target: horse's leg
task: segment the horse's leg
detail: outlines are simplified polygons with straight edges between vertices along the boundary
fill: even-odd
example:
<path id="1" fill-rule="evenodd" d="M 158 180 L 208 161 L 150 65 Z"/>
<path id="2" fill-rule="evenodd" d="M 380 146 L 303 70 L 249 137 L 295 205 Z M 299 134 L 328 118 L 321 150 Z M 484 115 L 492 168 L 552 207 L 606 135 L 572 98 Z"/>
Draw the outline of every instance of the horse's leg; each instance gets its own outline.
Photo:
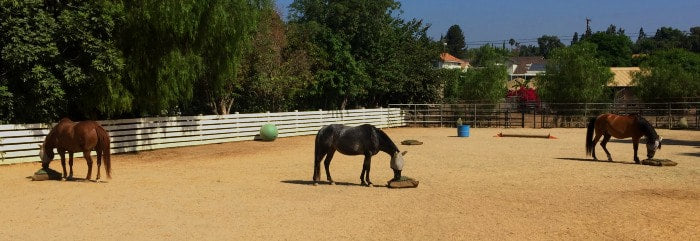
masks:
<path id="1" fill-rule="evenodd" d="M 74 153 L 72 152 L 68 152 L 69 154 L 69 162 L 70 172 L 68 178 L 71 179 L 73 178 L 73 157 Z"/>
<path id="2" fill-rule="evenodd" d="M 361 178 L 361 185 L 364 185 L 369 186 L 373 184 L 369 181 L 369 168 L 371 161 L 371 155 L 365 155 L 364 161 L 363 163 L 363 167 L 360 178 Z"/>
<path id="3" fill-rule="evenodd" d="M 606 154 L 608 158 L 608 161 L 612 162 L 613 161 L 611 155 L 608 150 L 607 151 L 606 145 L 610 139 L 611 137 L 611 135 L 607 134 L 605 134 L 603 140 L 601 141 L 601 145 Z"/>
<path id="4" fill-rule="evenodd" d="M 639 140 L 641 139 L 637 138 L 633 138 L 632 141 L 633 141 L 634 159 L 634 160 L 636 164 L 640 164 L 640 159 L 639 159 L 637 154 L 638 150 Z"/>
<path id="5" fill-rule="evenodd" d="M 101 166 L 102 152 L 98 147 L 96 151 L 97 159 L 97 171 L 96 182 L 100 182 L 100 172 Z"/>
<path id="6" fill-rule="evenodd" d="M 58 150 L 59 156 L 60 154 L 62 168 L 63 170 L 62 180 L 66 180 L 67 176 L 66 166 L 65 151 L 66 150 Z"/>
<path id="7" fill-rule="evenodd" d="M 317 151 L 315 154 L 314 165 L 313 184 L 314 185 L 318 185 L 318 183 L 320 180 L 320 164 L 322 159 L 325 155 L 326 154 L 322 151 Z"/>
<path id="8" fill-rule="evenodd" d="M 330 164 L 332 159 L 335 152 L 335 150 L 332 150 L 326 154 L 326 157 L 324 163 L 327 179 L 330 183 L 330 185 L 334 185 L 335 183 L 331 177 L 329 169 Z"/>
<path id="9" fill-rule="evenodd" d="M 87 151 L 83 151 L 84 158 L 85 158 L 87 162 L 88 170 L 87 174 L 86 179 L 88 182 L 91 178 L 92 171 L 92 167 L 93 161 L 90 155 L 91 151 L 89 150 L 85 150 Z"/>
<path id="10" fill-rule="evenodd" d="M 592 149 L 592 156 L 594 160 L 598 160 L 595 153 L 595 147 L 597 143 L 600 139 L 600 137 L 603 135 L 601 134 L 596 131 L 596 134 L 592 144 L 593 148 Z"/>
<path id="11" fill-rule="evenodd" d="M 366 155 L 364 166 L 365 166 L 364 168 L 366 169 L 365 178 L 368 187 L 372 187 L 373 185 L 373 184 L 370 179 L 371 160 L 371 155 Z"/>

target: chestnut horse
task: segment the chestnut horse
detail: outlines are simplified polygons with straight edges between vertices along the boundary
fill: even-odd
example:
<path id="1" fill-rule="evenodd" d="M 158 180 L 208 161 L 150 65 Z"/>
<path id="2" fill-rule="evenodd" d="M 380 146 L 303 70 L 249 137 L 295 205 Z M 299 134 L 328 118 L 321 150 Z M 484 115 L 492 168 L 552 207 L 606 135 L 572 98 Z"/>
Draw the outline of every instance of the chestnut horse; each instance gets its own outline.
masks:
<path id="1" fill-rule="evenodd" d="M 360 177 L 362 185 L 373 186 L 370 177 L 371 157 L 381 151 L 385 152 L 391 156 L 390 166 L 394 172 L 394 177 L 392 180 L 400 179 L 404 161 L 403 156 L 407 152 L 400 153 L 397 147 L 385 132 L 371 125 L 367 124 L 351 127 L 340 124 L 332 124 L 321 128 L 318 133 L 315 140 L 315 154 L 314 165 L 313 184 L 316 185 L 320 179 L 320 166 L 321 160 L 325 157 L 324 161 L 327 178 L 331 185 L 335 183 L 330 175 L 329 166 L 336 150 L 345 155 L 364 155 L 363 168 Z"/>
<path id="2" fill-rule="evenodd" d="M 612 161 L 612 157 L 606 147 L 606 145 L 612 136 L 619 139 L 632 138 L 634 154 L 634 162 L 640 165 L 640 161 L 637 155 L 639 141 L 642 136 L 646 136 L 647 158 L 653 158 L 657 149 L 661 148 L 661 143 L 662 138 L 658 136 L 652 125 L 645 119 L 638 115 L 627 115 L 623 116 L 612 114 L 603 114 L 595 118 L 591 118 L 587 127 L 586 144 L 586 149 L 587 155 L 591 155 L 596 161 L 595 145 L 603 135 L 601 146 L 606 153 L 609 161 Z M 593 138 L 593 133 L 595 129 L 595 138 Z"/>
<path id="3" fill-rule="evenodd" d="M 86 159 L 88 168 L 86 180 L 91 180 L 92 164 L 91 150 L 95 150 L 97 154 L 97 171 L 96 182 L 100 182 L 100 170 L 102 157 L 104 154 L 105 166 L 105 170 L 108 178 L 111 178 L 110 147 L 110 137 L 107 131 L 98 123 L 94 121 L 88 121 L 74 122 L 67 118 L 63 118 L 55 127 L 53 127 L 40 146 L 40 157 L 42 161 L 42 167 L 47 170 L 54 157 L 53 149 L 56 148 L 61 158 L 61 162 L 63 169 L 63 178 L 73 178 L 73 152 L 82 152 L 85 159 Z M 69 155 L 70 175 L 67 175 L 65 157 L 67 151 Z"/>

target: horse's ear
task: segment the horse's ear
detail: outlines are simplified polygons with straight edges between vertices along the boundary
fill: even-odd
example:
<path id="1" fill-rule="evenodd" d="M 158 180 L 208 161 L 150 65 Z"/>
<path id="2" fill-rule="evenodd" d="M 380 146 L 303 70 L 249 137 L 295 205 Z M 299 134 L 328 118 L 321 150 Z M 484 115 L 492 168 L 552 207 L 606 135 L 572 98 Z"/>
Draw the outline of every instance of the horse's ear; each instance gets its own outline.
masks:
<path id="1" fill-rule="evenodd" d="M 403 156 L 405 156 L 407 152 L 408 151 L 404 151 L 400 154 Z"/>

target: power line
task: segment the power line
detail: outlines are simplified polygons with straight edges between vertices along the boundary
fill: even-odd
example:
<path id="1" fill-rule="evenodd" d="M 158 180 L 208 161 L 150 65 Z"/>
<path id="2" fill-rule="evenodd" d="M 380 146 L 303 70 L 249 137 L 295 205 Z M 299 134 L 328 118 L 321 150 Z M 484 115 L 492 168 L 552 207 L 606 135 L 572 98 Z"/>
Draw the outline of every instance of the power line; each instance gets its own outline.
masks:
<path id="1" fill-rule="evenodd" d="M 501 44 L 504 42 L 507 44 L 509 44 L 510 39 L 500 39 L 498 40 L 484 40 L 470 41 L 466 41 L 465 44 L 470 45 L 480 46 L 494 44 Z M 521 38 L 519 39 L 514 39 L 517 43 L 521 44 L 532 44 L 537 42 L 539 38 Z M 569 41 L 573 40 L 573 35 L 546 35 L 549 36 L 553 36 L 558 37 L 560 41 L 564 42 L 565 41 Z M 625 33 L 626 36 L 630 38 L 638 37 L 640 33 Z M 578 38 L 580 39 L 582 35 Z"/>

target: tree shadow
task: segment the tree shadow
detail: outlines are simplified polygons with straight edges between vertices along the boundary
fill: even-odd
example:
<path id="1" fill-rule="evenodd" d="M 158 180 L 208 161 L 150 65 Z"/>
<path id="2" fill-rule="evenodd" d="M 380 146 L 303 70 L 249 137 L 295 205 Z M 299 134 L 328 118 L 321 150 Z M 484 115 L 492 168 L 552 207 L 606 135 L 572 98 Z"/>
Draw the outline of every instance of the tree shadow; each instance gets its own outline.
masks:
<path id="1" fill-rule="evenodd" d="M 688 153 L 680 153 L 680 155 L 695 157 L 700 157 L 700 152 L 694 153 L 690 152 Z"/>
<path id="2" fill-rule="evenodd" d="M 612 162 L 605 160 L 599 160 L 584 158 L 554 158 L 556 159 L 563 160 L 576 161 L 595 162 L 607 163 L 614 164 L 632 164 L 637 165 L 636 163 L 632 162 L 622 162 L 612 161 Z"/>
<path id="3" fill-rule="evenodd" d="M 290 184 L 305 185 L 313 185 L 314 182 L 310 180 L 283 180 L 279 182 Z M 335 185 L 344 186 L 361 186 L 363 185 L 357 183 L 341 182 L 335 182 Z M 326 181 L 318 181 L 319 185 L 330 185 L 330 182 Z M 374 187 L 386 187 L 386 185 L 381 185 L 373 184 Z"/>

